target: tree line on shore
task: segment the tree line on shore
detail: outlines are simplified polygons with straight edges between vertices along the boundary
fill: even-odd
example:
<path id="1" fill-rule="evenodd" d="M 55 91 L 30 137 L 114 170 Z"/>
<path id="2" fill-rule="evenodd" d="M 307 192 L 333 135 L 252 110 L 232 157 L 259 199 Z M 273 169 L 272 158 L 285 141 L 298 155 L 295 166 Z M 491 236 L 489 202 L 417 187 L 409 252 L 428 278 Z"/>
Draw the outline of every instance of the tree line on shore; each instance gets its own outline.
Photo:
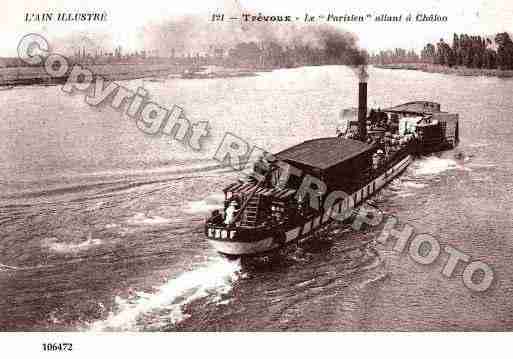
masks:
<path id="1" fill-rule="evenodd" d="M 140 52 L 145 56 L 123 55 L 119 52 L 114 55 L 110 54 L 99 56 L 84 51 L 70 57 L 69 60 L 74 63 L 90 65 L 115 64 L 167 64 L 191 66 L 206 65 L 212 65 L 259 68 L 281 68 L 311 65 L 326 65 L 335 64 L 356 65 L 366 63 L 368 56 L 365 51 L 352 48 L 333 38 L 333 41 L 327 40 L 327 44 L 320 48 L 315 46 L 301 45 L 284 46 L 276 42 L 240 42 L 228 50 L 212 47 L 209 51 L 176 55 L 173 50 L 171 56 L 166 57 L 153 55 L 149 56 L 144 51 Z M 29 65 L 19 58 L 0 58 L 0 67 L 24 67 L 29 66 L 36 67 L 43 64 Z"/>
<path id="2" fill-rule="evenodd" d="M 507 32 L 497 33 L 494 37 L 489 37 L 464 34 L 454 34 L 453 37 L 452 45 L 446 42 L 442 38 L 437 44 L 427 43 L 419 54 L 413 50 L 406 50 L 398 48 L 394 50 L 381 51 L 377 54 L 373 54 L 370 58 L 370 63 L 383 65 L 405 63 L 423 63 L 434 64 L 451 67 L 456 66 L 462 66 L 470 68 L 496 69 L 505 70 L 513 70 L 513 42 L 510 36 Z"/>

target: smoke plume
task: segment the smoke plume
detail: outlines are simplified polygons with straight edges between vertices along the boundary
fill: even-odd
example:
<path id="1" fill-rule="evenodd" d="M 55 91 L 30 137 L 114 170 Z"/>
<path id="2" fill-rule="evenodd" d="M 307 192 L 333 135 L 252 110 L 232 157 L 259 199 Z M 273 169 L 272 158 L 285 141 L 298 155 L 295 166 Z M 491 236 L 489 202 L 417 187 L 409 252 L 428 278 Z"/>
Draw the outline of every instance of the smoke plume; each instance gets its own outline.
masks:
<path id="1" fill-rule="evenodd" d="M 158 49 L 161 55 L 166 56 L 173 51 L 178 56 L 198 53 L 202 54 L 207 53 L 214 48 L 219 48 L 227 51 L 238 44 L 252 42 L 262 46 L 273 43 L 285 48 L 307 47 L 311 49 L 322 50 L 329 59 L 337 59 L 342 63 L 356 66 L 366 64 L 367 54 L 357 46 L 357 37 L 353 34 L 326 24 L 320 25 L 297 25 L 293 23 L 265 23 L 234 21 L 212 22 L 205 18 L 193 15 L 170 19 L 162 23 L 146 25 L 141 32 L 141 40 L 148 49 Z"/>
<path id="2" fill-rule="evenodd" d="M 354 34 L 326 24 L 305 24 L 299 25 L 293 22 L 248 22 L 233 20 L 226 20 L 222 22 L 211 22 L 208 16 L 188 15 L 168 19 L 158 23 L 149 23 L 140 28 L 137 41 L 141 46 L 140 50 L 152 51 L 162 57 L 213 54 L 214 50 L 222 50 L 225 55 L 237 45 L 252 43 L 261 48 L 268 48 L 295 49 L 297 53 L 306 53 L 310 51 L 320 51 L 327 63 L 357 66 L 367 64 L 367 53 L 358 47 L 358 39 Z M 80 51 L 85 51 L 90 54 L 112 52 L 118 45 L 125 49 L 125 44 L 116 44 L 108 34 L 95 34 L 84 32 L 77 32 L 65 38 L 51 38 L 53 49 L 64 54 L 70 55 Z"/>

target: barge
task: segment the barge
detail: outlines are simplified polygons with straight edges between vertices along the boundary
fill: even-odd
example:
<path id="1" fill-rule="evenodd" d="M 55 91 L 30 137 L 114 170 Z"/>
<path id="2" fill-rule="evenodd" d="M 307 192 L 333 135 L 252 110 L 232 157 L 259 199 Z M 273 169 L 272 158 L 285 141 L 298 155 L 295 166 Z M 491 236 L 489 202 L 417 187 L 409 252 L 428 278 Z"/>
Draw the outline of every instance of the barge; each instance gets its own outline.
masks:
<path id="1" fill-rule="evenodd" d="M 458 115 L 441 111 L 440 104 L 427 101 L 416 101 L 385 109 L 367 109 L 367 84 L 365 71 L 362 67 L 358 93 L 359 102 L 355 118 L 347 118 L 342 130 L 338 130 L 337 136 L 309 140 L 274 154 L 263 156 L 254 164 L 253 173 L 224 188 L 224 209 L 213 211 L 205 225 L 205 236 L 218 253 L 231 257 L 265 255 L 310 235 L 335 220 L 344 220 L 351 216 L 354 208 L 373 195 L 408 167 L 418 155 L 455 147 L 459 141 Z"/>

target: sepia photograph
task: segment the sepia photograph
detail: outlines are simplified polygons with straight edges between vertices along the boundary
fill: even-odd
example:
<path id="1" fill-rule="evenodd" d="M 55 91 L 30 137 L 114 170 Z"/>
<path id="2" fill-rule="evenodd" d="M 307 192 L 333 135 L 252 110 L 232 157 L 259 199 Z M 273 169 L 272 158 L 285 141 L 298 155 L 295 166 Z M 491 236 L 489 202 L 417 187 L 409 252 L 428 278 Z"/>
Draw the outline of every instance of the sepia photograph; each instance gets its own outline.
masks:
<path id="1" fill-rule="evenodd" d="M 513 328 L 513 3 L 499 0 L 439 1 L 307 1 L 193 0 L 182 3 L 157 0 L 129 3 L 106 1 L 25 0 L 2 2 L 0 19 L 0 343 L 32 333 L 34 354 L 77 351 L 81 341 L 117 332 L 119 344 L 154 339 L 163 350 L 182 333 L 193 347 L 198 342 L 215 344 L 214 331 L 227 342 L 238 342 L 231 356 L 254 345 L 259 333 L 276 341 L 340 340 L 365 344 L 370 335 L 423 333 L 442 340 L 457 332 L 472 342 L 471 333 L 510 332 Z M 279 336 L 293 331 L 294 337 Z"/>

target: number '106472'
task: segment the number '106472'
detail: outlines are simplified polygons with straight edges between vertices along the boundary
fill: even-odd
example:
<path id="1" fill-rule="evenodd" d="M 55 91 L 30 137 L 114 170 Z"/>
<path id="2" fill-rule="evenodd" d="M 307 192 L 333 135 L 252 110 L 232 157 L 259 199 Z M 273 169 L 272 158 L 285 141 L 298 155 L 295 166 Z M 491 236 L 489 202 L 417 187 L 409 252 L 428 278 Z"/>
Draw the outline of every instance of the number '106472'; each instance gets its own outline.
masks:
<path id="1" fill-rule="evenodd" d="M 72 351 L 72 343 L 42 343 L 43 351 Z"/>

